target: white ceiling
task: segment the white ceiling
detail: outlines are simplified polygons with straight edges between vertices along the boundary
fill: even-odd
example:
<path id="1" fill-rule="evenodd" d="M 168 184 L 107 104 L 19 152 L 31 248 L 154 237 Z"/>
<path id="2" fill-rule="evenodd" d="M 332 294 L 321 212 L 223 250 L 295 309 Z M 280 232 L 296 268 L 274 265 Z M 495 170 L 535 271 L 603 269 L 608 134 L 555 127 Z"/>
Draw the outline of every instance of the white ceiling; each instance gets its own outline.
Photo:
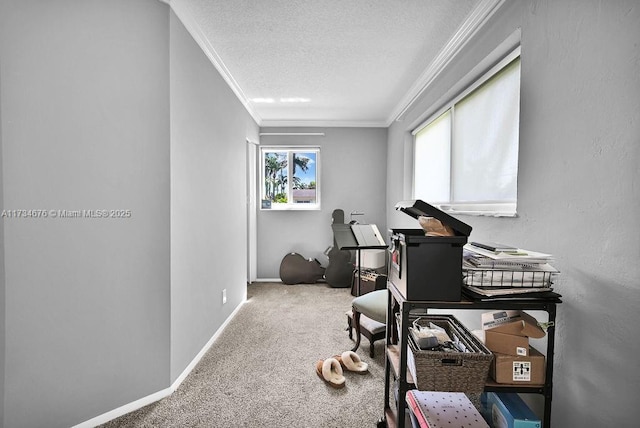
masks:
<path id="1" fill-rule="evenodd" d="M 446 63 L 499 6 L 501 0 L 169 0 L 169 4 L 260 126 L 388 126 L 432 80 Z"/>

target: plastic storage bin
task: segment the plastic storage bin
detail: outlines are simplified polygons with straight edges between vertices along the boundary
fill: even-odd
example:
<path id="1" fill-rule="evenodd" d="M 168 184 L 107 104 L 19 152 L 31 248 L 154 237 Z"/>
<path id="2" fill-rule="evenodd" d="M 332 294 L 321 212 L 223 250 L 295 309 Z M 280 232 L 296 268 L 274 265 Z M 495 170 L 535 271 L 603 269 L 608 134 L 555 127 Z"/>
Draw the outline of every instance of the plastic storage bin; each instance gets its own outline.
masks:
<path id="1" fill-rule="evenodd" d="M 393 284 L 407 300 L 456 301 L 461 300 L 462 284 L 462 252 L 472 228 L 468 225 L 454 218 L 440 210 L 420 200 L 397 203 L 396 208 L 415 218 L 422 216 L 436 218 L 453 230 L 455 236 L 425 236 L 425 232 L 421 229 L 392 229 L 391 238 L 389 279 Z"/>

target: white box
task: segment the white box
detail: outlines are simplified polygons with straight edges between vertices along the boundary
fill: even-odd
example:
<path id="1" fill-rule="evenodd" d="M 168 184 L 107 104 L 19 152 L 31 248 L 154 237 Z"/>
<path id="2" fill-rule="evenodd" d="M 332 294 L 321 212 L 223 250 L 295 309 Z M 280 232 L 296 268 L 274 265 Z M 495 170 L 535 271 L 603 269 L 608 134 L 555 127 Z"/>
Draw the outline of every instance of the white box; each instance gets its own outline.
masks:
<path id="1" fill-rule="evenodd" d="M 386 250 L 361 250 L 361 262 L 363 268 L 376 269 L 385 266 L 386 260 Z M 358 265 L 357 254 L 356 256 L 356 265 Z"/>

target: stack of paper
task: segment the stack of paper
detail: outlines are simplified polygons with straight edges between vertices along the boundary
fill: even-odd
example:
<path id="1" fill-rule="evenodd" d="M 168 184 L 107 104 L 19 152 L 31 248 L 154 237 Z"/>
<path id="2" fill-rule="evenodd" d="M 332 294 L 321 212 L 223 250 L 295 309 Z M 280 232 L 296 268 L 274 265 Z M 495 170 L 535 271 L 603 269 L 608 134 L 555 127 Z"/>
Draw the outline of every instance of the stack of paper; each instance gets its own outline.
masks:
<path id="1" fill-rule="evenodd" d="M 525 294 L 551 292 L 554 277 L 560 272 L 549 263 L 553 260 L 552 255 L 498 244 L 474 243 L 465 245 L 463 253 L 463 282 L 467 290 L 486 297 Z"/>

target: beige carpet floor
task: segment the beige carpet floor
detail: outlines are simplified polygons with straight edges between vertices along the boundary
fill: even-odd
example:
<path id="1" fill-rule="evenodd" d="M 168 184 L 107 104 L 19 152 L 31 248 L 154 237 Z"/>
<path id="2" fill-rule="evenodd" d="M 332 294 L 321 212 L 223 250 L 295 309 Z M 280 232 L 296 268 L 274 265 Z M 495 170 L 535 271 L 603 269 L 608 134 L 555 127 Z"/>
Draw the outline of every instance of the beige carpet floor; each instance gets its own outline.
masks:
<path id="1" fill-rule="evenodd" d="M 323 284 L 286 285 L 278 283 L 256 283 L 248 286 L 248 299 L 192 372 L 171 396 L 105 424 L 102 428 L 131 427 L 353 427 L 376 427 L 376 422 L 383 414 L 384 376 L 384 341 L 377 342 L 375 360 L 368 357 L 368 341 L 364 336 L 358 354 L 371 367 L 368 374 L 345 373 L 346 385 L 344 389 L 334 389 L 325 384 L 315 373 L 315 362 L 351 348 L 354 344 L 348 337 L 345 312 L 349 309 L 352 298 L 348 289 L 335 289 Z"/>

